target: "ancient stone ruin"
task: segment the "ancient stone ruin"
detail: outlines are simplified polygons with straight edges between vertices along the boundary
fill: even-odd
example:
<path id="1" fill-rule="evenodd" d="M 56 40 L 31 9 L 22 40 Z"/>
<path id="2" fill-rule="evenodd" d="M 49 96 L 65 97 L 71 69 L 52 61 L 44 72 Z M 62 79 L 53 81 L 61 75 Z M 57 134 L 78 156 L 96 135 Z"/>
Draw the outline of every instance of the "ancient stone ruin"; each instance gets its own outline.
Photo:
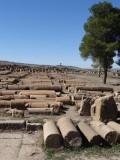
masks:
<path id="1" fill-rule="evenodd" d="M 78 77 L 82 75 L 89 74 L 94 75 L 97 73 L 92 71 L 79 69 L 67 68 L 59 66 L 45 66 L 20 64 L 4 62 L 0 62 L 0 116 L 2 120 L 0 120 L 0 129 L 7 130 L 16 130 L 23 129 L 28 131 L 43 130 L 43 135 L 44 143 L 45 147 L 50 148 L 56 149 L 65 147 L 66 148 L 81 148 L 84 144 L 84 138 L 90 146 L 97 145 L 109 144 L 112 145 L 120 142 L 120 126 L 119 122 L 120 114 L 120 89 L 118 85 L 116 86 L 111 84 L 104 86 L 101 84 L 91 82 L 83 77 L 83 79 Z M 110 74 L 113 75 L 112 71 Z"/>

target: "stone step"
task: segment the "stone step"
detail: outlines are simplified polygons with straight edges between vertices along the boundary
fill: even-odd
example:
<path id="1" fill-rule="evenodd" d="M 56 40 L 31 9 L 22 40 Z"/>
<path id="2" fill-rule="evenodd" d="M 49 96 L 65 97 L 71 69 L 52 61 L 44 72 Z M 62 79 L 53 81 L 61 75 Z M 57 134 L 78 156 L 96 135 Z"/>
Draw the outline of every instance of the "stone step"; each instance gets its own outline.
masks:
<path id="1" fill-rule="evenodd" d="M 28 131 L 32 131 L 39 130 L 43 129 L 43 125 L 40 123 L 26 123 L 26 130 Z"/>

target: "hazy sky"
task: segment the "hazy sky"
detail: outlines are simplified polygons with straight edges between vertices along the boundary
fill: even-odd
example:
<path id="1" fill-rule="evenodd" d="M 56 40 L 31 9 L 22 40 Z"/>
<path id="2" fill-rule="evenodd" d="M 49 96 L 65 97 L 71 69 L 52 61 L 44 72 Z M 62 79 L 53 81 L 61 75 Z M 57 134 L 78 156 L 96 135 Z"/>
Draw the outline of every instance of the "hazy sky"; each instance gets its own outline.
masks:
<path id="1" fill-rule="evenodd" d="M 92 62 L 88 61 L 83 61 L 79 54 L 79 46 L 81 42 L 84 32 L 83 26 L 90 14 L 88 9 L 95 3 L 101 2 L 104 0 L 0 0 L 0 59 L 5 60 L 18 62 L 22 62 L 38 64 L 46 64 L 57 65 L 61 63 L 64 65 L 72 65 L 80 67 L 90 67 Z M 113 6 L 120 7 L 120 0 L 111 0 Z"/>

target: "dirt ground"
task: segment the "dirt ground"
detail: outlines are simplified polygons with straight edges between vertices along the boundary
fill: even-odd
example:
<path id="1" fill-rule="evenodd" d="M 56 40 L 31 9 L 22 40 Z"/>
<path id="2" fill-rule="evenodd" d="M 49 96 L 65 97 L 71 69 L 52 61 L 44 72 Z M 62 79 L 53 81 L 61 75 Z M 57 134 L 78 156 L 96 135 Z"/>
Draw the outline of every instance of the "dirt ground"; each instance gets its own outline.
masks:
<path id="1" fill-rule="evenodd" d="M 120 144 L 110 147 L 96 147 L 98 146 L 90 147 L 84 147 L 77 149 L 65 149 L 55 150 L 47 149 L 44 147 L 43 140 L 43 135 L 42 130 L 34 132 L 24 131 L 15 132 L 15 131 L 10 132 L 1 130 L 0 137 L 0 160 L 97 160 L 120 160 Z M 59 115 L 31 115 L 31 116 L 26 114 L 25 118 L 23 119 L 27 120 L 36 121 L 43 123 L 51 119 L 55 121 L 56 121 L 61 117 L 65 116 L 69 117 L 76 123 L 82 120 L 83 119 L 89 120 L 92 118 L 90 117 L 84 117 L 80 116 L 76 110 L 76 106 L 65 105 L 64 107 L 66 108 L 65 112 Z M 68 76 L 74 79 L 74 78 L 79 79 L 84 82 L 91 86 L 103 86 L 102 82 L 102 78 L 103 77 L 99 78 L 95 75 L 79 74 L 70 74 L 66 76 Z M 115 85 L 120 82 L 120 77 L 116 77 L 108 76 L 107 83 L 105 86 L 109 86 L 113 87 L 116 91 L 120 90 L 120 86 Z M 12 119 L 12 118 L 1 115 L 0 116 L 0 120 L 7 119 Z"/>

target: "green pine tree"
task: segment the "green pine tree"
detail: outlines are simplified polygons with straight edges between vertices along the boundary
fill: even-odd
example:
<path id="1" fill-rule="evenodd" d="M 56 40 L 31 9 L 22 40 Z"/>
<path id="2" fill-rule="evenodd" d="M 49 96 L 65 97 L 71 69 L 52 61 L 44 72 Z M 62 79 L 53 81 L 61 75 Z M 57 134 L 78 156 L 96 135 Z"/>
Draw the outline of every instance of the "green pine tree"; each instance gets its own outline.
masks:
<path id="1" fill-rule="evenodd" d="M 113 56 L 114 58 L 117 54 L 119 58 L 120 50 L 120 9 L 118 8 L 113 7 L 111 3 L 105 2 L 99 2 L 98 4 L 94 4 L 90 9 L 91 14 L 92 14 L 84 25 L 84 29 L 86 33 L 83 38 L 82 41 L 82 42 L 79 48 L 81 57 L 85 59 L 91 58 L 92 60 L 96 59 L 100 64 L 104 71 L 104 77 L 103 81 L 104 85 L 106 83 L 107 75 L 108 68 L 111 68 L 113 63 L 114 63 Z"/>

